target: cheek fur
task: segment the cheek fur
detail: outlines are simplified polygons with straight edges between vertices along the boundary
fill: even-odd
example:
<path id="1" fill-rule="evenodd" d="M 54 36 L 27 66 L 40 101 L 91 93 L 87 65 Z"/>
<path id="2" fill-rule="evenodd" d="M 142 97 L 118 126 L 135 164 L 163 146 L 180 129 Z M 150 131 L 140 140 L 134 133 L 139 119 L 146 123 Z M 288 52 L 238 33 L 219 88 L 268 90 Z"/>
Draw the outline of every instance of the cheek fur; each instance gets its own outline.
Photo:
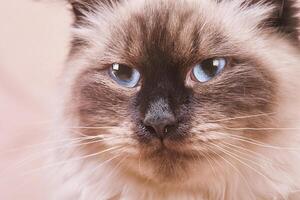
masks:
<path id="1" fill-rule="evenodd" d="M 270 71 L 258 65 L 234 64 L 231 66 L 227 66 L 227 68 L 222 74 L 206 84 L 197 86 L 195 87 L 194 106 L 196 109 L 197 115 L 204 116 L 210 120 L 217 120 L 226 117 L 231 118 L 248 115 L 272 112 L 276 106 L 277 98 L 277 86 L 276 80 Z"/>
<path id="2" fill-rule="evenodd" d="M 74 110 L 78 115 L 80 123 L 80 126 L 95 127 L 121 127 L 125 123 L 129 123 L 132 121 L 127 117 L 131 114 L 130 105 L 132 102 L 132 98 L 136 91 L 132 90 L 127 90 L 120 87 L 116 84 L 112 82 L 109 77 L 103 72 L 100 73 L 96 71 L 92 70 L 82 74 L 78 78 L 77 84 L 74 87 L 74 96 L 76 96 Z M 100 130 L 86 130 L 88 135 L 95 134 L 102 134 L 98 132 Z"/>
<path id="3" fill-rule="evenodd" d="M 255 62 L 249 62 L 248 65 L 242 64 L 231 66 L 217 78 L 205 84 L 199 84 L 194 87 L 195 93 L 192 103 L 193 111 L 191 122 L 192 123 L 191 136 L 196 141 L 195 145 L 201 146 L 202 142 L 216 141 L 217 142 L 227 141 L 235 136 L 242 136 L 263 141 L 267 140 L 270 136 L 266 130 L 262 131 L 253 131 L 253 129 L 257 129 L 265 127 L 276 127 L 276 122 L 273 115 L 276 110 L 278 86 L 275 79 L 272 74 L 258 64 L 254 65 Z M 232 143 L 240 143 L 237 139 L 233 139 Z"/>

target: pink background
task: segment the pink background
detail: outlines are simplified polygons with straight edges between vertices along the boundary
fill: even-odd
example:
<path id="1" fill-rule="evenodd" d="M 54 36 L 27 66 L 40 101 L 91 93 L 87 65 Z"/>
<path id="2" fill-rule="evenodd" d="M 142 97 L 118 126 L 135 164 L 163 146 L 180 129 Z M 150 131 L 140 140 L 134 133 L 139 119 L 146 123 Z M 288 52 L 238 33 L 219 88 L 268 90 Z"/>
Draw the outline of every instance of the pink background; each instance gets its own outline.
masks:
<path id="1" fill-rule="evenodd" d="M 44 156 L 33 157 L 36 152 L 41 152 L 45 149 L 45 145 L 35 146 L 28 149 L 28 145 L 40 144 L 48 141 L 47 137 L 48 126 L 51 121 L 50 115 L 52 108 L 51 103 L 55 94 L 57 79 L 62 69 L 65 58 L 68 51 L 69 29 L 71 21 L 71 17 L 67 9 L 66 5 L 62 4 L 62 0 L 3 0 L 0 5 L 0 100 L 0 200 L 45 200 L 51 193 L 51 188 L 45 176 L 48 170 L 37 170 L 45 160 Z M 29 161 L 20 164 L 25 159 L 33 159 Z"/>
<path id="2" fill-rule="evenodd" d="M 28 148 L 27 145 L 39 144 L 47 141 L 46 135 L 48 129 L 48 125 L 51 121 L 51 99 L 53 98 L 57 80 L 63 65 L 68 48 L 69 32 L 69 26 L 71 22 L 71 18 L 67 9 L 66 5 L 62 4 L 63 0 L 41 0 L 37 1 L 29 0 L 7 0 L 0 3 L 0 22 L 1 26 L 0 31 L 0 200 L 40 200 L 45 199 L 52 192 L 45 176 L 46 170 L 37 170 L 45 160 L 45 157 L 33 154 L 45 150 L 45 145 Z M 25 162 L 25 164 L 19 164 L 22 160 L 31 158 L 33 160 Z"/>

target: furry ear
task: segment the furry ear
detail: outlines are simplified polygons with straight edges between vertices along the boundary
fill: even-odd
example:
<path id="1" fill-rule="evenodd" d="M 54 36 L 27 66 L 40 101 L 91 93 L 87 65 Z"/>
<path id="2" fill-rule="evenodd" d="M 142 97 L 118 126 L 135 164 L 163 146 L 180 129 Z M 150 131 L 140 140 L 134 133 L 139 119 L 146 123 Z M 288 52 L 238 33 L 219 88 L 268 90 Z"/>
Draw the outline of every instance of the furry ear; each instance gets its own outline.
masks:
<path id="1" fill-rule="evenodd" d="M 269 5 L 275 7 L 274 11 L 263 25 L 263 26 L 276 28 L 278 30 L 282 33 L 286 34 L 289 38 L 298 40 L 299 42 L 299 31 L 300 23 L 299 25 L 300 19 L 300 2 L 297 0 L 244 0 L 244 3 L 250 6 L 254 5 L 263 4 Z"/>
<path id="2" fill-rule="evenodd" d="M 75 18 L 75 23 L 81 22 L 83 18 L 87 12 L 93 12 L 96 6 L 111 6 L 118 0 L 69 0 L 67 1 L 71 4 L 72 8 Z"/>
<path id="3" fill-rule="evenodd" d="M 221 2 L 232 1 L 238 2 L 243 7 L 248 7 L 255 6 L 253 7 L 268 6 L 273 7 L 274 9 L 267 19 L 262 22 L 261 27 L 268 28 L 274 28 L 288 37 L 294 40 L 300 41 L 300 34 L 299 30 L 300 26 L 300 0 L 215 0 L 219 3 Z"/>
<path id="4" fill-rule="evenodd" d="M 300 11 L 299 7 L 300 2 L 296 0 L 278 0 L 281 6 L 279 10 L 279 13 L 276 24 L 282 31 L 299 40 L 299 31 L 300 23 L 299 25 L 300 19 Z"/>

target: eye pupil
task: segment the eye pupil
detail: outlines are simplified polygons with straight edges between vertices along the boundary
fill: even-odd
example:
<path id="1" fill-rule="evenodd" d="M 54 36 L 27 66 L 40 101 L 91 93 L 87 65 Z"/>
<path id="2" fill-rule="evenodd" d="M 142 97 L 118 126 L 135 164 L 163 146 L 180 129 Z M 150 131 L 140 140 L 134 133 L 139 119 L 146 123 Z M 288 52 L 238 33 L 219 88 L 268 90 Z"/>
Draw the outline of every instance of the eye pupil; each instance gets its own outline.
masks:
<path id="1" fill-rule="evenodd" d="M 135 69 L 122 64 L 114 63 L 111 68 L 110 67 L 109 73 L 112 79 L 120 85 L 126 87 L 131 88 L 136 86 L 139 81 L 140 77 L 140 76 L 139 72 Z"/>
<path id="2" fill-rule="evenodd" d="M 121 80 L 127 81 L 131 79 L 132 77 L 133 70 L 130 68 L 126 66 L 123 66 L 118 64 L 114 64 L 113 66 L 112 73 Z"/>
<path id="3" fill-rule="evenodd" d="M 218 70 L 219 65 L 219 61 L 217 60 L 206 60 L 208 61 L 204 61 L 202 64 L 202 68 L 205 74 L 210 77 L 214 77 L 216 74 Z"/>

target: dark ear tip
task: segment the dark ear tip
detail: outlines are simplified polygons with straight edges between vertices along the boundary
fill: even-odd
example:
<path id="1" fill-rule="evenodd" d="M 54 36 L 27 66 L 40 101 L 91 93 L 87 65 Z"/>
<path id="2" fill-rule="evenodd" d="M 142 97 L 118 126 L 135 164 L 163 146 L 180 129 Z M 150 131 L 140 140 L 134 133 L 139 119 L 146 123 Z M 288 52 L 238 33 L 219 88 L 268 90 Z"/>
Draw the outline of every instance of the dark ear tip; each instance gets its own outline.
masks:
<path id="1" fill-rule="evenodd" d="M 286 35 L 289 39 L 296 40 L 300 41 L 299 39 L 300 17 L 300 3 L 298 3 L 298 0 L 243 0 L 245 1 L 254 2 L 252 3 L 262 2 L 267 4 L 268 5 L 274 5 L 275 8 L 273 14 L 265 21 L 264 22 L 263 26 L 266 26 L 267 28 L 271 28 L 271 27 L 277 30 L 281 33 Z"/>
<path id="2" fill-rule="evenodd" d="M 81 17 L 84 15 L 83 12 L 83 6 L 81 5 L 77 2 L 71 2 L 72 9 L 74 14 L 76 18 Z"/>
<path id="3" fill-rule="evenodd" d="M 84 18 L 86 14 L 87 13 L 91 12 L 99 5 L 113 6 L 113 2 L 118 2 L 118 0 L 66 0 L 71 6 L 72 7 L 71 9 L 74 14 L 76 23 L 79 22 L 84 21 L 83 17 Z"/>
<path id="4" fill-rule="evenodd" d="M 85 11 L 86 12 L 90 9 L 90 5 L 91 7 L 93 2 L 92 0 L 67 0 L 70 6 L 70 10 L 73 12 L 75 19 L 76 22 L 80 21 L 85 15 Z"/>
<path id="5" fill-rule="evenodd" d="M 295 0 L 281 0 L 282 2 L 281 6 L 279 20 L 280 18 L 279 25 L 281 26 L 282 30 L 288 34 L 293 38 L 297 40 L 299 40 L 300 17 L 300 3 L 299 3 Z"/>

